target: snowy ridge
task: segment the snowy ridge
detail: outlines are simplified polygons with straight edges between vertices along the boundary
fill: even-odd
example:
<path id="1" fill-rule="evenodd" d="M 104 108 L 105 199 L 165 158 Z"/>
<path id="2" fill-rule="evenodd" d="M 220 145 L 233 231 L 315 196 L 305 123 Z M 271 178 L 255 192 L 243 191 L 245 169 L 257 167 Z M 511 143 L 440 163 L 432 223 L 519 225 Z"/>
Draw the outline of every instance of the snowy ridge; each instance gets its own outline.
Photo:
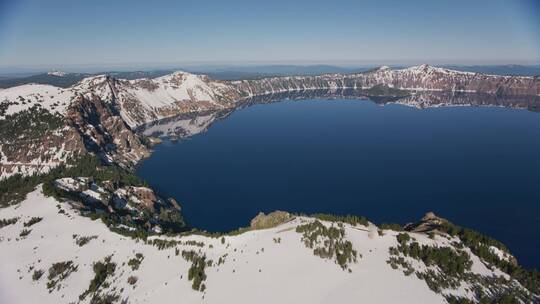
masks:
<path id="1" fill-rule="evenodd" d="M 243 80 L 230 82 L 241 92 L 245 92 L 250 96 L 256 96 L 266 94 L 275 94 L 290 91 L 329 89 L 368 89 L 378 85 L 383 85 L 393 88 L 411 91 L 469 92 L 504 95 L 537 96 L 540 92 L 540 79 L 533 77 L 487 75 L 483 74 L 457 71 L 425 65 L 421 65 L 399 70 L 394 70 L 386 66 L 362 73 L 354 74 L 328 74 L 317 76 L 305 76 L 273 77 L 256 80 Z"/>
<path id="2" fill-rule="evenodd" d="M 203 75 L 196 75 L 180 71 L 153 79 L 120 80 L 111 78 L 105 75 L 99 75 L 86 78 L 68 89 L 63 89 L 52 86 L 40 85 L 25 85 L 0 91 L 0 102 L 7 107 L 6 115 L 16 113 L 38 103 L 49 110 L 64 114 L 73 97 L 78 94 L 88 95 L 95 94 L 105 101 L 117 104 L 123 118 L 129 126 L 134 127 L 156 120 L 180 114 L 229 108 L 233 108 L 238 100 L 249 97 L 295 91 L 330 89 L 368 89 L 376 85 L 383 84 L 393 88 L 418 91 L 438 91 L 479 92 L 493 94 L 540 95 L 540 80 L 533 77 L 501 76 L 458 71 L 435 67 L 424 64 L 395 71 L 387 66 L 363 73 L 349 75 L 337 74 L 329 74 L 317 76 L 300 76 L 272 77 L 254 80 L 224 81 L 213 80 Z"/>
<path id="3" fill-rule="evenodd" d="M 463 75 L 473 75 L 478 73 L 460 71 L 437 67 L 432 66 L 425 64 L 421 64 L 423 65 L 415 66 L 399 70 L 397 71 L 406 72 L 420 74 L 440 73 L 444 74 Z M 494 76 L 496 75 L 492 75 L 490 76 Z"/>
<path id="4" fill-rule="evenodd" d="M 158 236 L 149 238 L 176 242 L 174 246 L 162 249 L 148 243 L 128 238 L 112 232 L 99 220 L 95 221 L 81 216 L 67 204 L 45 197 L 38 187 L 21 205 L 0 209 L 0 219 L 19 218 L 17 223 L 0 228 L 0 258 L 6 262 L 0 274 L 0 303 L 61 303 L 78 302 L 94 276 L 92 265 L 110 256 L 110 262 L 117 264 L 115 269 L 98 290 L 101 294 L 118 294 L 119 298 L 138 303 L 172 303 L 180 298 L 187 303 L 346 303 L 353 299 L 362 299 L 368 303 L 446 303 L 444 295 L 452 295 L 470 298 L 474 296 L 470 285 L 462 282 L 459 288 L 445 289 L 440 293 L 433 292 L 425 282 L 414 275 L 406 275 L 400 270 L 393 269 L 387 262 L 391 256 L 389 248 L 397 245 L 396 232 L 387 229 L 378 234 L 375 226 L 344 225 L 345 237 L 359 254 L 358 262 L 349 264 L 350 271 L 344 271 L 334 261 L 317 257 L 301 240 L 302 235 L 294 230 L 300 225 L 313 222 L 313 218 L 299 217 L 273 228 L 249 231 L 239 235 L 216 238 L 194 235 L 168 237 Z M 191 263 L 179 254 L 192 250 L 214 262 L 205 268 L 206 276 L 204 292 L 193 290 L 187 274 Z M 52 264 L 69 260 L 77 268 L 48 291 L 48 271 Z M 436 236 L 432 239 L 422 233 L 408 233 L 415 241 L 425 245 L 442 247 L 451 246 L 459 239 Z M 508 276 L 496 269 L 490 270 L 475 256 L 471 254 L 471 274 L 483 277 L 502 277 L 508 280 Z M 416 260 L 405 259 L 417 270 L 432 268 Z M 136 270 L 127 262 L 135 258 L 138 252 L 140 260 Z M 43 219 L 27 228 L 22 226 L 33 217 Z M 88 242 L 82 246 L 76 243 L 82 238 L 88 238 Z M 35 280 L 34 271 L 44 271 L 42 276 Z M 519 284 L 511 280 L 509 284 L 520 290 Z M 28 235 L 20 236 L 24 229 L 31 230 Z M 92 294 L 80 302 L 89 303 Z M 328 222 L 322 222 L 327 228 L 333 225 Z"/>
<path id="5" fill-rule="evenodd" d="M 68 74 L 66 73 L 61 71 L 55 70 L 48 72 L 47 75 L 61 77 L 63 77 Z"/>
<path id="6" fill-rule="evenodd" d="M 5 118 L 5 115 L 11 115 L 30 108 L 34 106 L 37 106 L 47 110 L 52 113 L 66 114 L 66 110 L 75 94 L 73 91 L 49 85 L 35 84 L 24 85 L 0 90 L 0 103 L 3 105 L 7 105 L 7 110 L 3 115 L 0 111 L 0 119 Z"/>
<path id="7" fill-rule="evenodd" d="M 141 79 L 126 81 L 120 81 L 114 84 L 117 91 L 116 97 L 121 109 L 122 116 L 130 126 L 134 126 L 171 116 L 175 114 L 213 109 L 219 109 L 225 106 L 220 102 L 226 98 L 225 95 L 229 89 L 227 85 L 223 83 L 209 80 L 206 76 L 196 75 L 179 71 L 172 74 L 163 76 L 155 79 Z"/>

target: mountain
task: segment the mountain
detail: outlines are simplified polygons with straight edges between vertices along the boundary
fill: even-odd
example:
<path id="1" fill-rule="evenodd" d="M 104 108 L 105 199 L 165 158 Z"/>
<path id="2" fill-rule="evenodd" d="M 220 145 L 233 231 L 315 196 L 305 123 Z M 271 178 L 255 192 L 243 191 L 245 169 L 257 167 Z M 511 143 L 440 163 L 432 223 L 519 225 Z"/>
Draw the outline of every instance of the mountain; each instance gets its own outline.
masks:
<path id="1" fill-rule="evenodd" d="M 427 65 L 422 65 L 404 69 L 394 70 L 386 66 L 366 72 L 357 74 L 331 74 L 308 77 L 277 77 L 258 80 L 250 80 L 231 82 L 241 90 L 256 95 L 284 91 L 310 89 L 341 88 L 364 89 L 383 84 L 394 88 L 417 91 L 444 91 L 465 92 L 486 93 L 500 95 L 540 95 L 540 81 L 539 77 L 506 76 L 490 75 L 467 72 L 462 72 L 434 67 Z"/>
<path id="2" fill-rule="evenodd" d="M 301 96 L 311 91 L 326 90 L 360 90 L 364 96 L 402 97 L 409 95 L 416 95 L 420 92 L 463 92 L 492 95 L 500 98 L 506 96 L 540 96 L 540 77 L 502 76 L 457 71 L 424 65 L 396 70 L 386 66 L 357 74 L 327 74 L 315 76 L 292 76 L 230 81 L 215 80 L 205 75 L 197 75 L 185 72 L 176 72 L 154 78 L 120 79 L 107 75 L 96 75 L 84 78 L 68 88 L 39 84 L 28 84 L 0 90 L 0 122 L 3 128 L 0 149 L 2 156 L 0 167 L 0 176 L 5 177 L 17 173 L 28 174 L 45 172 L 71 158 L 89 152 L 96 153 L 108 161 L 117 162 L 126 168 L 132 167 L 147 154 L 148 150 L 139 135 L 135 134 L 134 129 L 148 123 L 181 114 L 232 109 L 241 105 L 243 101 L 255 97 L 296 91 Z M 56 73 L 47 76 L 58 78 L 71 77 L 67 74 Z M 30 123 L 43 125 L 39 131 L 29 127 Z"/>
<path id="3" fill-rule="evenodd" d="M 39 84 L 50 85 L 63 88 L 67 88 L 76 84 L 85 78 L 105 74 L 120 79 L 127 79 L 154 78 L 166 75 L 172 73 L 172 70 L 141 71 L 131 71 L 127 72 L 117 71 L 112 71 L 105 73 L 96 74 L 84 73 L 70 73 L 54 70 L 49 72 L 34 75 L 19 77 L 0 77 L 0 88 L 7 88 L 29 84 Z"/>
<path id="4" fill-rule="evenodd" d="M 51 72 L 28 76 L 20 77 L 0 79 L 0 88 L 8 88 L 22 85 L 35 83 L 36 84 L 52 85 L 53 86 L 64 88 L 70 87 L 83 79 L 89 76 L 89 74 L 81 73 L 67 73 L 56 71 L 51 71 Z"/>

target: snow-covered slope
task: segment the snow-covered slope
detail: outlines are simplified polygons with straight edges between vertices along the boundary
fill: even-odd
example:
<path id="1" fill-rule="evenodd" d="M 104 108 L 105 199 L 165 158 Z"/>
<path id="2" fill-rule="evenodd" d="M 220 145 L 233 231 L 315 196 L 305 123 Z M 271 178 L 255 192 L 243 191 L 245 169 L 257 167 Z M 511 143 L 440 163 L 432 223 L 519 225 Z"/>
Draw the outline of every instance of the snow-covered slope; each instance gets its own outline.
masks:
<path id="1" fill-rule="evenodd" d="M 6 111 L 3 114 L 0 109 L 0 119 L 6 118 L 5 116 L 17 113 L 35 106 L 41 107 L 53 113 L 59 113 L 65 116 L 66 110 L 74 96 L 74 92 L 69 89 L 65 89 L 49 85 L 33 84 L 29 84 L 0 90 L 0 102 L 2 107 L 6 107 Z"/>
<path id="2" fill-rule="evenodd" d="M 315 255 L 313 250 L 306 246 L 304 235 L 297 228 L 316 221 L 312 218 L 297 217 L 270 229 L 248 231 L 238 235 L 213 238 L 195 234 L 171 237 L 155 236 L 145 241 L 132 239 L 112 232 L 100 221 L 80 216 L 70 205 L 45 197 L 39 187 L 19 205 L 0 209 L 0 220 L 17 219 L 16 223 L 0 227 L 0 258 L 3 262 L 0 274 L 0 303 L 68 303 L 77 302 L 88 303 L 92 297 L 115 295 L 118 302 L 125 300 L 130 303 L 176 303 L 180 299 L 185 303 L 349 303 L 354 299 L 368 303 L 446 303 L 445 295 L 473 298 L 473 283 L 461 280 L 458 286 L 435 292 L 417 275 L 406 275 L 407 270 L 390 262 L 393 254 L 390 248 L 398 246 L 397 231 L 379 230 L 371 224 L 367 226 L 322 222 L 324 226 L 343 230 L 343 238 L 338 237 L 337 242 L 349 242 L 358 255 L 356 261 L 349 262 L 345 268 L 340 267 L 334 258 L 323 258 Z M 471 266 L 469 276 L 486 280 L 498 278 L 498 291 L 511 288 L 538 300 L 505 274 L 495 268 L 490 269 L 467 249 L 460 250 L 459 239 L 440 235 L 430 238 L 428 234 L 407 232 L 412 241 L 434 248 L 445 248 L 470 255 Z M 205 258 L 203 290 L 193 290 L 189 273 L 194 263 L 189 255 Z M 403 265 L 414 267 L 413 272 L 440 271 L 436 265 L 428 266 L 421 261 L 405 256 Z M 96 287 L 96 264 L 108 265 L 108 272 Z M 486 284 L 485 289 L 495 288 Z"/>
<path id="3" fill-rule="evenodd" d="M 226 83 L 210 80 L 207 76 L 190 74 L 185 72 L 175 72 L 175 73 L 152 79 L 141 79 L 125 81 L 113 81 L 116 97 L 123 118 L 130 126 L 134 126 L 183 113 L 204 111 L 210 109 L 214 110 L 229 107 L 236 97 L 230 87 Z"/>
<path id="4" fill-rule="evenodd" d="M 52 76 L 63 77 L 67 75 L 67 74 L 68 73 L 57 70 L 53 70 L 49 72 L 46 74 Z"/>

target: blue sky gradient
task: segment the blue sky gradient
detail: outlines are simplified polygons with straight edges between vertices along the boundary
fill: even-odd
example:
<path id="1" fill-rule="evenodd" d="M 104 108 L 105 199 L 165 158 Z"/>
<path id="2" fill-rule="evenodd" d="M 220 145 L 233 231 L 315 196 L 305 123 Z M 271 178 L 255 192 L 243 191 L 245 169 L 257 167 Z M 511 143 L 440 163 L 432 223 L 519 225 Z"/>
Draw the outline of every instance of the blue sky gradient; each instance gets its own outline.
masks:
<path id="1" fill-rule="evenodd" d="M 279 0 L 267 1 L 150 1 L 0 0 L 0 67 L 51 67 L 99 65 L 106 66 L 164 66 L 172 64 L 333 64 L 340 65 L 429 63 L 434 64 L 540 64 L 540 1 L 464 0 L 442 1 L 283 1 Z"/>

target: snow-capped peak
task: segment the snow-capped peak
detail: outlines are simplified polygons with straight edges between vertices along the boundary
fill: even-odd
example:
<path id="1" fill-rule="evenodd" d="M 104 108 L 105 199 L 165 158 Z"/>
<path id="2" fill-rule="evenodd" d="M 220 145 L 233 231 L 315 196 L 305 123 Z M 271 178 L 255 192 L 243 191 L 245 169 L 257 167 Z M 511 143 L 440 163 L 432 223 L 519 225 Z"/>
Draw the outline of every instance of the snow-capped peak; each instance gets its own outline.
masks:
<path id="1" fill-rule="evenodd" d="M 192 74 L 181 70 L 176 70 L 178 71 L 174 71 L 171 75 L 183 75 L 187 74 L 190 75 Z"/>
<path id="2" fill-rule="evenodd" d="M 98 84 L 102 83 L 107 79 L 107 75 L 103 74 L 99 74 L 101 75 L 95 75 L 84 78 L 78 83 L 73 86 L 75 88 L 81 88 L 79 87 L 87 88 L 94 85 L 94 86 Z"/>
<path id="3" fill-rule="evenodd" d="M 436 68 L 426 64 L 420 64 L 422 65 L 413 66 L 405 69 L 405 70 L 410 71 L 426 72 L 432 70 Z"/>
<path id="4" fill-rule="evenodd" d="M 465 72 L 461 72 L 447 69 L 433 66 L 426 64 L 421 64 L 421 65 L 409 67 L 402 70 L 403 71 L 407 72 L 428 74 L 431 73 L 439 73 L 450 74 L 459 73 L 463 73 Z"/>
<path id="5" fill-rule="evenodd" d="M 52 70 L 47 73 L 47 75 L 61 77 L 65 76 L 67 73 L 57 70 Z"/>

